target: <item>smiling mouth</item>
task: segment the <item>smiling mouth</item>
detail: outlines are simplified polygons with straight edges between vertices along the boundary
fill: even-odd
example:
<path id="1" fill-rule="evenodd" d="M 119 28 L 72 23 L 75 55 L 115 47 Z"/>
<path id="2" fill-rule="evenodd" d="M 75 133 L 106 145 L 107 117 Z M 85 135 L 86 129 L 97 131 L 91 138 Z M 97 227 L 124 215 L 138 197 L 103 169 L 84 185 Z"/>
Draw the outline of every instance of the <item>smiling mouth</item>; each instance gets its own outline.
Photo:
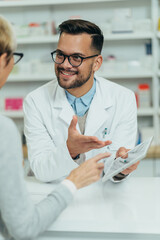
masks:
<path id="1" fill-rule="evenodd" d="M 67 76 L 71 76 L 75 75 L 75 72 L 65 72 L 61 71 L 62 74 Z"/>
<path id="2" fill-rule="evenodd" d="M 75 71 L 68 70 L 62 69 L 58 69 L 59 73 L 64 75 L 67 76 L 72 76 L 77 74 L 79 72 Z"/>

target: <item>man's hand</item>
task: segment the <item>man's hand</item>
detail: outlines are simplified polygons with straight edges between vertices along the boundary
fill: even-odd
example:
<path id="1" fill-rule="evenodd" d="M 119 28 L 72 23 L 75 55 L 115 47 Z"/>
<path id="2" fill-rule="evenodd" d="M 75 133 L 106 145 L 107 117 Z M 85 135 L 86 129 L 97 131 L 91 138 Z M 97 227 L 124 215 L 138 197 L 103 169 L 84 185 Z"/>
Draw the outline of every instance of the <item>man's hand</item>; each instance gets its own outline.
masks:
<path id="1" fill-rule="evenodd" d="M 76 157 L 78 154 L 87 152 L 93 149 L 96 149 L 101 148 L 112 143 L 112 142 L 108 140 L 109 141 L 100 141 L 97 137 L 93 136 L 87 136 L 80 134 L 76 128 L 77 122 L 77 116 L 74 115 L 70 125 L 68 129 L 68 133 L 67 146 L 70 154 L 72 158 Z"/>
<path id="2" fill-rule="evenodd" d="M 104 168 L 104 163 L 100 162 L 99 164 L 98 161 L 102 159 L 110 156 L 110 153 L 101 153 L 90 159 L 81 164 L 79 167 L 71 171 L 71 172 L 67 178 L 67 179 L 71 181 L 76 185 L 77 189 L 84 187 L 90 184 L 99 180 L 102 172 Z"/>
<path id="3" fill-rule="evenodd" d="M 127 152 L 131 149 L 127 149 L 123 147 L 119 148 L 119 149 L 116 154 L 116 158 L 120 157 L 124 159 L 128 157 L 128 156 Z M 121 172 L 122 174 L 127 175 L 131 173 L 132 171 L 136 170 L 140 162 L 139 160 L 137 163 L 136 161 L 136 163 L 132 165 L 128 168 Z"/>

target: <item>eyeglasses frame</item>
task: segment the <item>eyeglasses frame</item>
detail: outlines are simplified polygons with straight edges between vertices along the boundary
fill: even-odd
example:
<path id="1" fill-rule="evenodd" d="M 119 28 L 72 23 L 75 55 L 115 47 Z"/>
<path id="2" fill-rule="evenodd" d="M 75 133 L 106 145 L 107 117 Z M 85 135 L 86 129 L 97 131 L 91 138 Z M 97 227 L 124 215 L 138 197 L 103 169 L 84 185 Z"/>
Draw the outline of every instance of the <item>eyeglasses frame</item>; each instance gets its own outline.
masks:
<path id="1" fill-rule="evenodd" d="M 10 52 L 6 52 L 8 56 L 9 55 L 11 54 L 12 56 L 16 55 L 14 56 L 19 56 L 20 57 L 15 63 L 14 61 L 14 66 L 16 64 L 23 58 L 24 54 L 22 53 L 13 52 L 12 55 Z M 5 53 L 5 52 L 1 53 L 0 52 L 0 56 Z M 9 61 L 9 60 L 8 59 L 8 61 Z"/>
<path id="2" fill-rule="evenodd" d="M 55 64 L 60 64 L 64 63 L 65 59 L 68 58 L 68 62 L 74 67 L 79 67 L 82 63 L 84 59 L 87 59 L 95 57 L 99 55 L 100 54 L 97 54 L 90 56 L 85 57 L 79 56 L 81 59 L 81 63 L 80 64 L 76 66 L 72 65 L 70 61 L 70 57 L 74 55 L 75 54 L 67 55 L 62 53 L 63 57 L 64 55 L 64 61 L 63 59 L 62 63 L 59 63 L 55 62 L 54 57 L 53 59 L 53 54 L 57 52 L 57 50 L 56 50 L 52 52 L 51 51 L 51 55 L 53 62 L 57 63 Z"/>
<path id="3" fill-rule="evenodd" d="M 20 57 L 15 63 L 14 61 L 14 66 L 16 64 L 23 58 L 24 54 L 23 53 L 19 53 L 15 52 L 14 51 L 13 56 L 19 56 Z"/>

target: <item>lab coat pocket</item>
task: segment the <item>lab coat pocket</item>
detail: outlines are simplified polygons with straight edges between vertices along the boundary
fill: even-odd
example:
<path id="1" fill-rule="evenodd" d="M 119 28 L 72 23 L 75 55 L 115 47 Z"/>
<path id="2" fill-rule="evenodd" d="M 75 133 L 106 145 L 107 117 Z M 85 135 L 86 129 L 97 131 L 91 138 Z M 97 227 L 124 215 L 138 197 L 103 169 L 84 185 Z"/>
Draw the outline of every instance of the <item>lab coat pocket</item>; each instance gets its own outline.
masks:
<path id="1" fill-rule="evenodd" d="M 112 140 L 111 139 L 111 134 L 106 134 L 102 136 L 102 141 Z"/>
<path id="2" fill-rule="evenodd" d="M 104 127 L 99 130 L 98 138 L 102 141 L 112 140 L 111 139 L 111 135 L 106 127 Z"/>

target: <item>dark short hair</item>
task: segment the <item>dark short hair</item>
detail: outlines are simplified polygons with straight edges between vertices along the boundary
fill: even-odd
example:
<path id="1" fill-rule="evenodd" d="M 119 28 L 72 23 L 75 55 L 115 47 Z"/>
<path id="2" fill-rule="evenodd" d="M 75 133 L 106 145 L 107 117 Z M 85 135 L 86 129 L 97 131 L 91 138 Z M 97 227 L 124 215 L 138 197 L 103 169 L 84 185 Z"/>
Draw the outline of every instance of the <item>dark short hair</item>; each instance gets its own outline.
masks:
<path id="1" fill-rule="evenodd" d="M 92 41 L 91 47 L 92 47 L 97 50 L 100 55 L 102 49 L 104 38 L 103 34 L 100 28 L 95 24 L 91 22 L 85 20 L 79 19 L 71 19 L 63 22 L 59 25 L 59 31 L 61 36 L 62 33 L 66 33 L 74 35 L 85 33 L 91 35 Z"/>

